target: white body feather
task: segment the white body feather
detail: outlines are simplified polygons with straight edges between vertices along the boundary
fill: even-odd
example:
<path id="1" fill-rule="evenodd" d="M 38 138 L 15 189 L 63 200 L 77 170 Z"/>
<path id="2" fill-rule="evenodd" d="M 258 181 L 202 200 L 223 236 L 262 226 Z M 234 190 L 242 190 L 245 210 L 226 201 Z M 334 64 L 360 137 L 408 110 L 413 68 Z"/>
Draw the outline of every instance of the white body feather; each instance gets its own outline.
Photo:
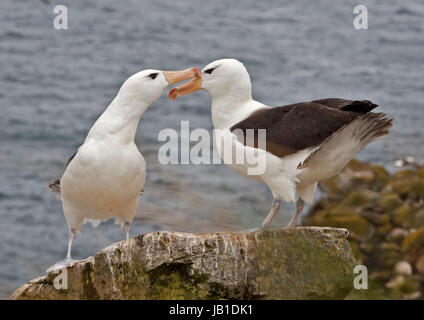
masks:
<path id="1" fill-rule="evenodd" d="M 169 84 L 162 73 L 158 72 L 156 82 L 146 76 L 153 70 L 145 70 L 134 75 L 125 81 L 116 97 L 90 130 L 83 145 L 79 147 L 75 156 L 68 165 L 60 181 L 60 195 L 63 205 L 64 214 L 69 228 L 78 231 L 83 223 L 90 220 L 94 226 L 98 225 L 99 221 L 114 218 L 121 225 L 126 222 L 131 223 L 134 217 L 139 202 L 139 198 L 145 182 L 146 172 L 146 163 L 134 142 L 137 126 L 144 112 L 160 95 Z"/>
<path id="2" fill-rule="evenodd" d="M 133 142 L 127 145 L 111 144 L 105 141 L 88 141 L 79 148 L 75 157 L 70 163 L 61 179 L 61 199 L 63 203 L 64 214 L 69 226 L 74 229 L 79 229 L 86 219 L 97 220 L 104 220 L 115 217 L 120 219 L 116 222 L 122 223 L 126 221 L 132 222 L 139 200 L 139 195 L 145 183 L 146 167 L 144 159 Z"/>

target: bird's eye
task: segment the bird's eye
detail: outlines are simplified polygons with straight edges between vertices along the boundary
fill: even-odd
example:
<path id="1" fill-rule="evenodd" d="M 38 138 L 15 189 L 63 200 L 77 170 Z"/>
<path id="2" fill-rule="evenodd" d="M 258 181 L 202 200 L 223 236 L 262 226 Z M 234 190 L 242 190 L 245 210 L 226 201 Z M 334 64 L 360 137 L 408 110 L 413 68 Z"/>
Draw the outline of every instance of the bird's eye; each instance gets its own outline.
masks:
<path id="1" fill-rule="evenodd" d="M 157 77 L 158 73 L 152 73 L 147 76 L 151 78 L 151 79 L 155 79 Z"/>
<path id="2" fill-rule="evenodd" d="M 210 68 L 204 71 L 204 73 L 211 74 L 216 68 L 217 67 L 213 68 Z"/>

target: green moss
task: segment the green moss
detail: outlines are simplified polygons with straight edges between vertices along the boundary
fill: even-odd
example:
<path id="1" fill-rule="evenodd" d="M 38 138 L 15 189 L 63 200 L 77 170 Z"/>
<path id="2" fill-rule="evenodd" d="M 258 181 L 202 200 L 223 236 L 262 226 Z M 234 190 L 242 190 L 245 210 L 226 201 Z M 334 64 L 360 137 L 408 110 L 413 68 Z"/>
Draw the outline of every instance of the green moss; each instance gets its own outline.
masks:
<path id="1" fill-rule="evenodd" d="M 416 178 L 412 181 L 409 192 L 409 196 L 415 198 L 420 198 L 424 199 L 424 180 Z"/>
<path id="2" fill-rule="evenodd" d="M 406 179 L 402 179 L 400 180 L 394 180 L 389 183 L 389 188 L 393 190 L 396 193 L 402 198 L 403 198 L 408 195 L 408 194 L 410 187 L 410 181 Z"/>
<path id="3" fill-rule="evenodd" d="M 175 264 L 161 266 L 148 273 L 150 291 L 147 298 L 158 299 L 204 299 L 211 296 L 208 286 L 206 285 L 207 281 L 207 277 L 205 275 L 201 275 L 197 273 L 189 274 L 190 266 L 186 264 L 182 264 L 174 263 Z"/>
<path id="4" fill-rule="evenodd" d="M 342 192 L 339 186 L 336 182 L 334 178 L 332 178 L 320 182 L 320 186 L 325 190 L 328 195 L 337 195 L 341 193 Z"/>
<path id="5" fill-rule="evenodd" d="M 357 242 L 353 241 L 350 241 L 350 245 L 352 250 L 353 256 L 354 254 L 355 259 L 358 264 L 362 263 L 363 259 L 363 255 L 360 250 L 358 245 Z"/>
<path id="6" fill-rule="evenodd" d="M 93 281 L 94 273 L 93 265 L 91 263 L 87 263 L 82 271 L 82 277 L 83 295 L 85 299 L 99 299 L 100 297 L 96 289 L 95 288 Z"/>
<path id="7" fill-rule="evenodd" d="M 384 224 L 379 227 L 378 226 L 377 232 L 382 235 L 386 235 L 392 230 L 393 226 L 389 223 L 386 223 Z"/>
<path id="8" fill-rule="evenodd" d="M 351 252 L 348 242 L 344 239 L 334 242 L 330 246 L 325 244 L 327 236 L 324 234 L 322 239 L 311 239 L 307 242 L 304 241 L 306 235 L 300 228 L 283 238 L 274 240 L 275 234 L 268 232 L 262 232 L 258 237 L 259 243 L 266 243 L 270 245 L 261 245 L 257 258 L 257 267 L 259 270 L 259 276 L 257 281 L 263 292 L 273 292 L 274 296 L 276 292 L 290 292 L 290 296 L 295 299 L 303 298 L 310 299 L 330 298 L 334 297 L 334 290 L 337 290 L 337 296 L 346 296 L 352 287 L 353 281 L 353 276 L 352 272 L 354 265 L 354 260 L 351 255 L 341 256 L 340 252 Z M 282 264 L 281 261 L 285 255 L 297 262 L 295 264 Z M 296 288 L 295 285 L 296 281 L 301 281 L 304 285 Z"/>
<path id="9" fill-rule="evenodd" d="M 351 237 L 358 239 L 367 239 L 372 235 L 374 231 L 374 226 L 365 219 L 358 214 L 346 213 L 340 213 L 338 214 L 328 214 L 323 217 L 323 221 L 320 222 L 322 226 L 329 226 L 339 228 L 347 228 L 351 233 Z"/>
<path id="10" fill-rule="evenodd" d="M 424 207 L 420 209 L 413 213 L 413 227 L 419 228 L 424 226 Z"/>
<path id="11" fill-rule="evenodd" d="M 410 294 L 416 292 L 420 289 L 420 284 L 419 280 L 414 277 L 409 276 L 409 277 L 402 275 L 398 275 L 390 281 L 388 286 L 389 286 L 391 293 L 396 296 L 402 297 L 406 294 Z"/>
<path id="12" fill-rule="evenodd" d="M 423 165 L 417 169 L 417 176 L 422 179 L 424 179 L 424 165 Z"/>
<path id="13" fill-rule="evenodd" d="M 395 180 L 389 183 L 390 188 L 398 194 L 402 198 L 408 197 L 413 198 L 424 198 L 424 180 L 416 176 L 406 179 Z"/>
<path id="14" fill-rule="evenodd" d="M 412 211 L 409 205 L 405 203 L 401 206 L 397 208 L 393 213 L 392 211 L 392 216 L 394 224 L 401 227 L 406 227 L 411 225 L 412 215 Z"/>
<path id="15" fill-rule="evenodd" d="M 381 225 L 391 224 L 391 217 L 389 214 L 377 212 L 371 209 L 364 209 L 359 212 L 360 215 L 369 221 L 373 224 L 377 226 L 383 226 Z"/>
<path id="16" fill-rule="evenodd" d="M 373 169 L 372 165 L 366 162 L 361 161 L 356 159 L 352 159 L 348 164 L 347 167 L 348 168 L 356 172 L 358 172 L 362 171 L 362 172 L 366 171 L 371 173 L 371 175 L 366 175 L 367 179 L 364 179 L 370 182 L 374 179 L 373 173 Z"/>
<path id="17" fill-rule="evenodd" d="M 415 176 L 415 171 L 411 169 L 406 169 L 404 170 L 400 170 L 393 174 L 393 179 L 397 180 L 402 179 L 410 178 Z"/>
<path id="18" fill-rule="evenodd" d="M 402 258 L 400 251 L 399 246 L 393 243 L 383 243 L 378 244 L 375 248 L 371 253 L 365 260 L 365 265 L 372 268 L 382 270 L 392 270 L 395 264 L 401 260 Z"/>
<path id="19" fill-rule="evenodd" d="M 318 210 L 311 209 L 306 222 L 314 221 L 314 225 L 340 227 L 346 227 L 351 233 L 350 241 L 353 252 L 357 259 L 362 259 L 364 264 L 368 267 L 370 279 L 381 279 L 372 283 L 376 288 L 367 290 L 367 294 L 359 293 L 351 294 L 349 298 L 361 298 L 375 295 L 371 291 L 377 292 L 375 297 L 381 293 L 381 297 L 398 299 L 407 298 L 409 294 L 419 291 L 424 294 L 423 288 L 424 280 L 411 277 L 407 277 L 400 283 L 393 283 L 387 288 L 386 284 L 394 279 L 393 268 L 394 264 L 404 259 L 414 265 L 424 253 L 424 165 L 416 168 L 401 170 L 391 175 L 382 167 L 355 160 L 352 160 L 342 172 L 328 183 L 337 194 L 328 196 L 326 201 L 321 202 Z M 367 221 L 370 225 L 354 217 L 360 216 Z M 323 190 L 327 192 L 328 187 Z M 418 272 L 414 269 L 414 274 Z"/>
<path id="20" fill-rule="evenodd" d="M 375 202 L 377 198 L 375 193 L 371 191 L 367 190 L 355 190 L 351 192 L 350 192 L 346 199 L 342 201 L 341 206 L 356 208 L 365 206 L 366 205 L 370 205 Z"/>
<path id="21" fill-rule="evenodd" d="M 368 289 L 366 290 L 359 290 L 353 289 L 350 294 L 345 298 L 348 300 L 383 300 L 388 298 L 387 293 L 387 292 L 384 287 L 377 281 L 372 280 L 374 279 L 369 279 L 368 284 Z"/>
<path id="22" fill-rule="evenodd" d="M 402 241 L 402 251 L 404 252 L 408 252 L 414 250 L 421 249 L 419 248 L 424 248 L 424 227 L 421 227 L 421 228 L 410 234 Z"/>
<path id="23" fill-rule="evenodd" d="M 384 167 L 376 165 L 372 165 L 372 168 L 376 176 L 376 182 L 381 185 L 385 185 L 389 180 L 390 179 L 390 175 L 389 173 Z"/>
<path id="24" fill-rule="evenodd" d="M 380 207 L 386 212 L 392 212 L 402 205 L 402 201 L 397 194 L 390 192 L 385 192 L 380 195 L 379 202 Z"/>
<path id="25" fill-rule="evenodd" d="M 418 291 L 420 288 L 420 281 L 412 277 L 407 277 L 400 287 L 399 288 L 402 293 L 412 293 Z"/>

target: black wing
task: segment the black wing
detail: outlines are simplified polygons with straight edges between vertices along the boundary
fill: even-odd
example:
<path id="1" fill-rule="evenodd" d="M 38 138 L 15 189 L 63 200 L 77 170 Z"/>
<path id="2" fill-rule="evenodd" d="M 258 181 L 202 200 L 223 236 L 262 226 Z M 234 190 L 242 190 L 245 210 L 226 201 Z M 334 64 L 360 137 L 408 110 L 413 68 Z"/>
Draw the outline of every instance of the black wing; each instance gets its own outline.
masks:
<path id="1" fill-rule="evenodd" d="M 241 128 L 246 138 L 246 129 L 255 129 L 255 147 L 258 147 L 257 140 L 257 129 L 266 129 L 266 150 L 276 156 L 281 157 L 294 153 L 307 148 L 319 145 L 340 128 L 348 124 L 361 114 L 367 113 L 377 106 L 369 101 L 355 101 L 333 98 L 310 101 L 266 109 L 262 109 L 257 111 L 247 118 L 231 127 L 231 131 Z"/>

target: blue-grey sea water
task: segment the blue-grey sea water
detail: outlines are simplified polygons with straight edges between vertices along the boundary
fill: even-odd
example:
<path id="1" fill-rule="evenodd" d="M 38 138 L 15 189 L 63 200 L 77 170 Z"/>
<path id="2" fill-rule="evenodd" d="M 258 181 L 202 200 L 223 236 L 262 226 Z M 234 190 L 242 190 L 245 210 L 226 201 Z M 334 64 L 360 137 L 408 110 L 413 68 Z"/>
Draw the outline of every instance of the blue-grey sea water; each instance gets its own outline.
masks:
<path id="1" fill-rule="evenodd" d="M 339 97 L 351 99 L 368 99 L 380 105 L 379 111 L 384 111 L 396 120 L 390 136 L 367 147 L 358 157 L 391 167 L 392 159 L 410 155 L 424 162 L 423 134 L 424 120 L 424 2 L 420 0 L 347 0 L 295 1 L 217 0 L 211 1 L 189 0 L 167 1 L 159 0 L 45 1 L 1 0 L 0 7 L 0 298 L 7 298 L 14 288 L 44 273 L 46 268 L 66 255 L 67 229 L 60 203 L 46 185 L 61 176 L 66 160 L 83 141 L 90 127 L 112 99 L 125 79 L 134 73 L 146 68 L 179 69 L 194 66 L 200 67 L 215 59 L 233 57 L 244 62 L 252 78 L 254 97 L 270 106 L 328 97 Z M 147 161 L 148 177 L 143 198 L 132 231 L 132 235 L 162 229 L 193 231 L 233 230 L 258 226 L 269 209 L 272 195 L 264 185 L 252 182 L 239 176 L 224 165 L 160 165 L 157 158 L 159 131 L 164 128 L 180 129 L 180 120 L 189 120 L 191 128 L 212 129 L 210 114 L 210 99 L 205 92 L 198 92 L 173 102 L 168 101 L 166 93 L 146 112 L 140 123 L 136 141 Z M 74 244 L 74 258 L 85 258 L 113 242 L 123 239 L 123 231 L 110 221 L 95 229 L 85 226 Z M 53 26 L 53 7 L 59 4 L 67 5 L 69 30 L 56 30 Z M 368 30 L 353 29 L 353 7 L 362 3 L 368 7 Z M 274 226 L 281 226 L 288 221 L 292 207 L 285 206 L 274 222 Z"/>

